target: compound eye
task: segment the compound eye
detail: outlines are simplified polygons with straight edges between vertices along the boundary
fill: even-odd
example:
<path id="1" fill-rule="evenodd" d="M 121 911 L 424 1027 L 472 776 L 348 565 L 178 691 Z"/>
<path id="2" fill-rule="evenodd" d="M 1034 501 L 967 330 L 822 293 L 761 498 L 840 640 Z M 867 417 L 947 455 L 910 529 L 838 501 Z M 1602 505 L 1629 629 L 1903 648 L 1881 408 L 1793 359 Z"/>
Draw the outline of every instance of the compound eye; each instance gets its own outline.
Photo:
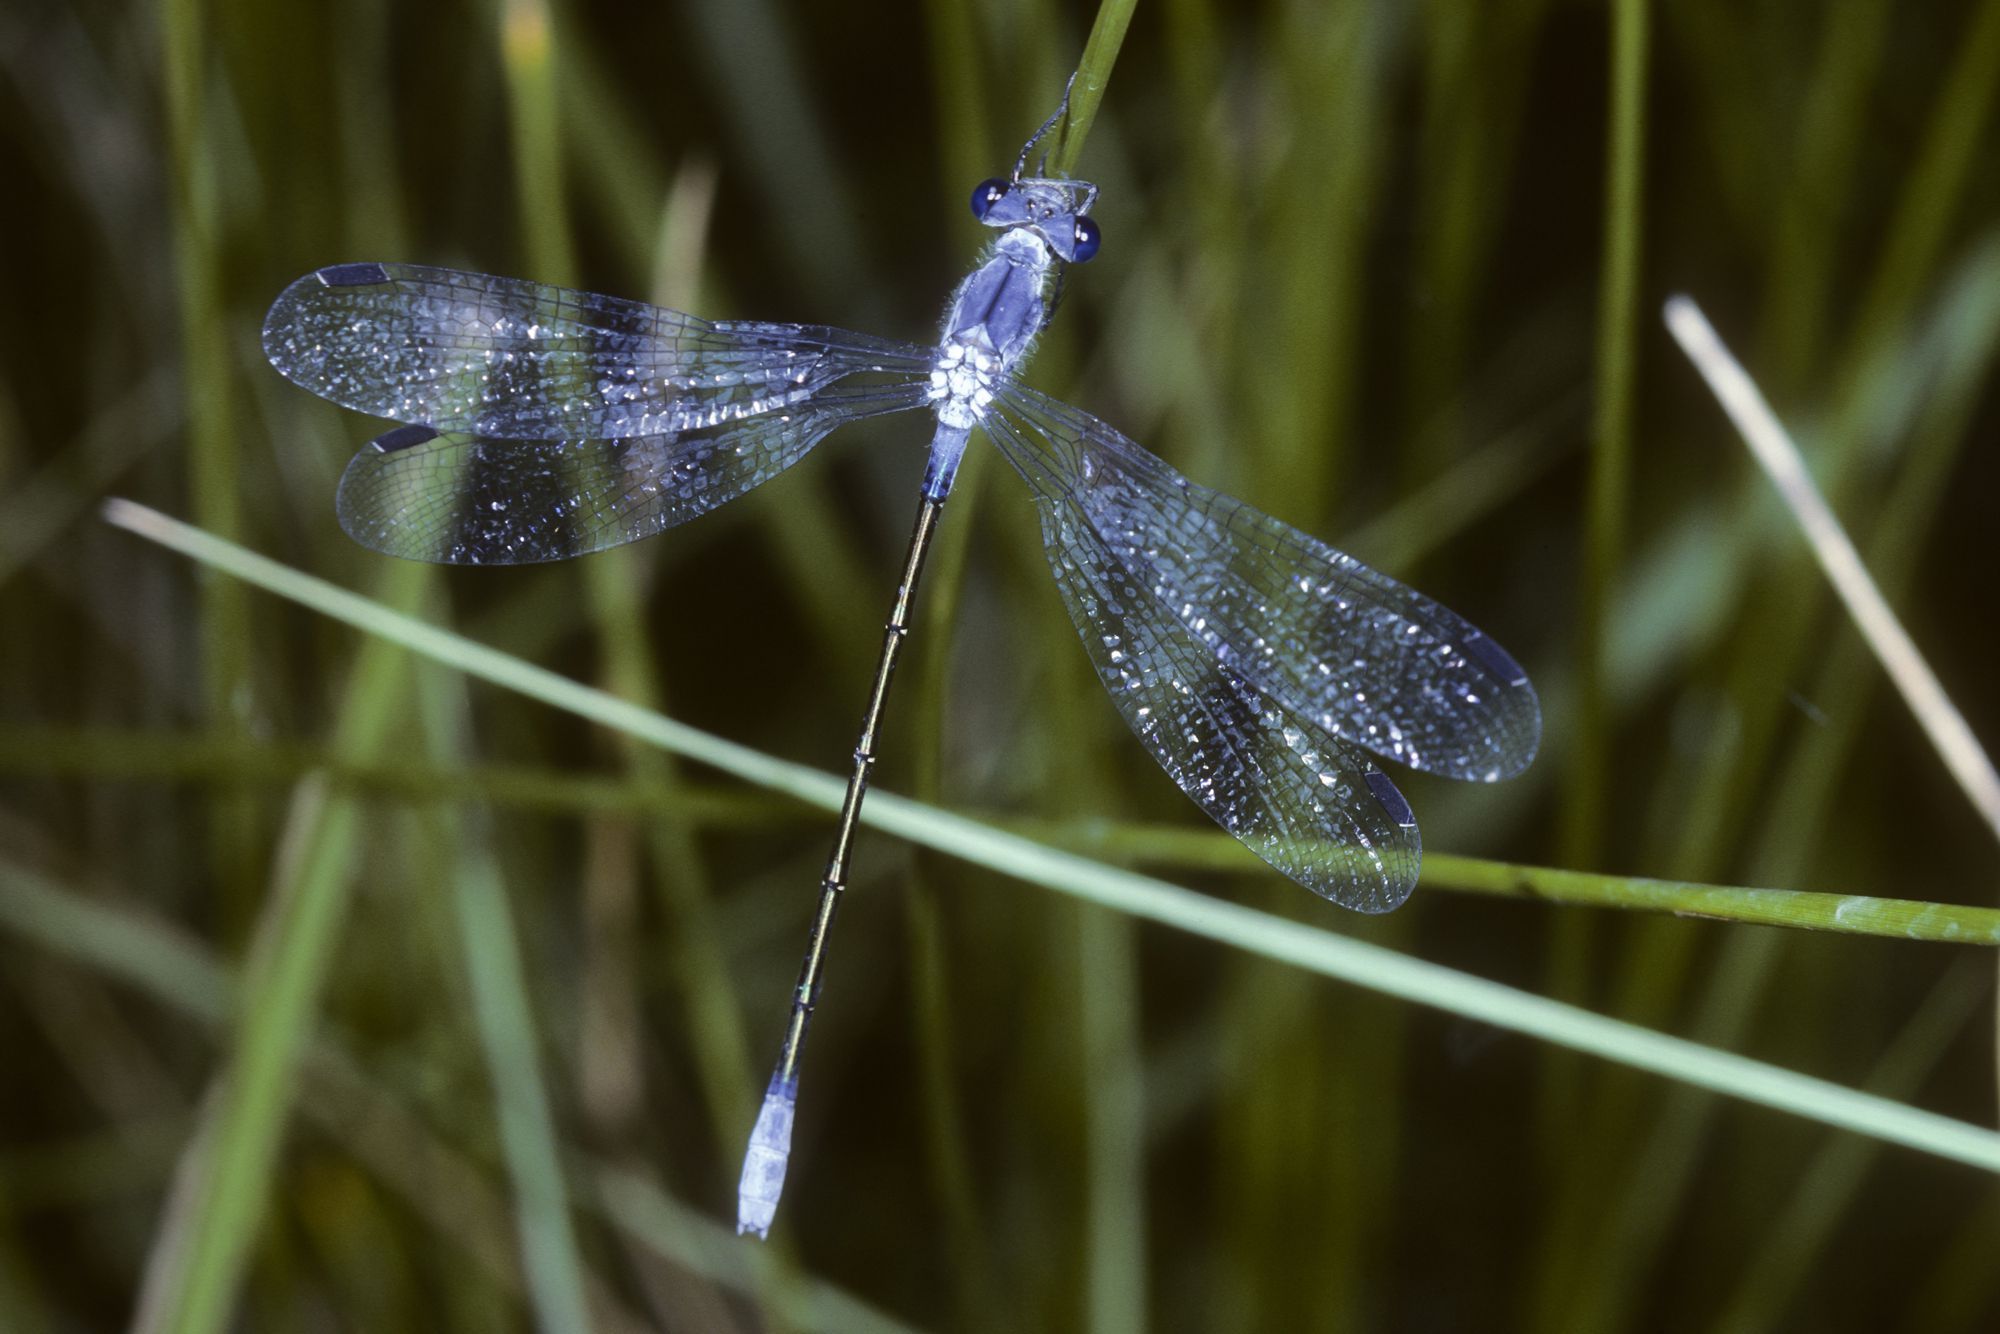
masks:
<path id="1" fill-rule="evenodd" d="M 971 209 L 975 218 L 983 220 L 992 206 L 1008 193 L 1012 184 L 1008 179 L 994 178 L 981 183 L 974 191 L 971 200 Z"/>
<path id="2" fill-rule="evenodd" d="M 1098 251 L 1101 243 L 1101 231 L 1089 217 L 1079 216 L 1074 219 L 1073 254 L 1073 262 L 1088 262 Z"/>

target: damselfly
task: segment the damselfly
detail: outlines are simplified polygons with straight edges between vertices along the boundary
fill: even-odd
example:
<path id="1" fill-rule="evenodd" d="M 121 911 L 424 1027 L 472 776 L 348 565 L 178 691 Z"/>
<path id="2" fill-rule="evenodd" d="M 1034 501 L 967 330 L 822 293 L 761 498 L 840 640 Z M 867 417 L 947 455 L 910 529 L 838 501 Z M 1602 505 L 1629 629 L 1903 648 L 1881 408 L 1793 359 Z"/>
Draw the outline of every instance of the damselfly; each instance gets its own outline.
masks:
<path id="1" fill-rule="evenodd" d="M 306 275 L 277 298 L 263 330 L 270 362 L 291 380 L 347 408 L 405 423 L 375 438 L 351 461 L 338 488 L 337 515 L 355 540 L 391 556 L 483 566 L 564 559 L 647 537 L 722 505 L 788 468 L 837 426 L 866 418 L 926 410 L 935 420 L 925 477 L 778 1061 L 753 1129 L 740 1183 L 739 1231 L 766 1233 L 785 1178 L 802 1047 L 823 982 L 828 934 L 841 899 L 888 691 L 926 554 L 969 438 L 981 432 L 1031 488 L 1055 579 L 1098 674 L 1134 733 L 1183 791 L 1231 834 L 1300 885 L 1350 908 L 1379 913 L 1403 902 L 1417 878 L 1421 843 L 1409 805 L 1371 755 L 1461 779 L 1493 781 L 1523 770 L 1540 742 L 1538 697 L 1514 659 L 1460 616 L 1309 536 L 1189 480 L 1097 418 L 1026 387 L 1018 379 L 1071 266 L 1098 253 L 1097 186 L 1028 170 L 1029 155 L 1068 110 L 1065 102 L 1023 147 L 1011 174 L 978 185 L 971 211 L 997 234 L 955 293 L 935 346 L 898 343 L 825 326 L 705 320 L 643 303 L 474 273 L 395 263 L 343 263 Z"/>

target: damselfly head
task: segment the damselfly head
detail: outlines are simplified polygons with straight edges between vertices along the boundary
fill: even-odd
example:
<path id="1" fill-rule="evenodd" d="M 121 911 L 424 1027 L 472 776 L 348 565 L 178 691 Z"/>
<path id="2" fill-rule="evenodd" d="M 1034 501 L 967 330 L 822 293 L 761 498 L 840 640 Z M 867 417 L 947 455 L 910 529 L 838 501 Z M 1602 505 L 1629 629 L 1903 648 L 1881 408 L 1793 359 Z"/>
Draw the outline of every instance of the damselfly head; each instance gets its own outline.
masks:
<path id="1" fill-rule="evenodd" d="M 1049 156 L 1046 146 L 1031 176 L 1028 172 L 1028 161 L 1038 143 L 1044 143 L 1068 114 L 1075 75 L 1071 74 L 1058 107 L 1024 144 L 1010 177 L 988 179 L 976 188 L 971 199 L 972 214 L 985 225 L 1003 230 L 1029 228 L 1064 262 L 1086 262 L 1098 253 L 1102 233 L 1088 215 L 1098 196 L 1098 187 L 1088 182 L 1045 176 Z"/>
<path id="2" fill-rule="evenodd" d="M 1086 262 L 1097 253 L 1102 239 L 1099 227 L 1086 213 L 1098 194 L 1097 187 L 1087 182 L 1034 177 L 1028 178 L 993 178 L 981 183 L 972 194 L 971 206 L 974 217 L 989 227 L 1003 229 L 1030 228 L 1065 262 Z"/>

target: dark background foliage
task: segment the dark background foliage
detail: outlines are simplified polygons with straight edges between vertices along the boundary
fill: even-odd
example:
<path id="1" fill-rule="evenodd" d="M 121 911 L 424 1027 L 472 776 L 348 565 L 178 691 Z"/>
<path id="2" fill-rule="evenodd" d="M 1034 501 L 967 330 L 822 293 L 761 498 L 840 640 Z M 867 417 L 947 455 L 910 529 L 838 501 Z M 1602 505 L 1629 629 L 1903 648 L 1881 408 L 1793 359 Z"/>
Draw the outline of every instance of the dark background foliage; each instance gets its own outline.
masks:
<path id="1" fill-rule="evenodd" d="M 1302 1328 L 1991 1328 L 2000 1202 L 1990 1179 L 1322 981 L 865 836 L 810 1059 L 794 1176 L 762 1278 L 720 1229 L 824 854 L 825 821 L 485 687 L 468 687 L 103 526 L 96 500 L 122 494 L 753 747 L 830 769 L 845 765 L 921 464 L 920 426 L 856 428 L 738 506 L 638 548 L 553 568 L 435 573 L 394 566 L 347 543 L 330 509 L 338 468 L 373 428 L 281 383 L 258 351 L 261 312 L 295 275 L 339 259 L 400 258 L 564 281 L 725 316 L 822 321 L 921 341 L 981 239 L 964 201 L 1051 108 L 1093 15 L 1053 3 L 556 5 L 283 5 L 16 1 L 0 14 L 0 226 L 8 257 L 0 393 L 0 1322 L 15 1331 L 117 1327 L 177 1235 L 167 1191 L 229 1050 L 227 1015 L 132 971 L 244 960 L 316 874 L 347 887 L 316 1009 L 347 1076 L 301 1073 L 236 1310 L 244 1329 L 486 1329 L 530 1324 L 466 923 L 511 918 L 590 1294 L 602 1327 Z M 1612 12 L 1598 3 L 1171 3 L 1140 7 L 1078 171 L 1104 185 L 1102 257 L 1077 273 L 1029 378 L 1114 422 L 1181 468 L 1416 582 L 1502 638 L 1544 690 L 1547 740 L 1531 775 L 1502 789 L 1408 780 L 1430 848 L 1613 872 L 1965 902 L 1991 899 L 1994 844 L 1872 664 L 1656 314 L 1669 291 L 1693 292 L 1759 377 L 1976 733 L 1997 738 L 1992 360 L 2000 319 L 1999 4 L 1676 2 L 1651 16 L 1638 198 L 1607 209 Z M 1394 917 L 1363 921 L 1304 895 L 1250 859 L 1183 855 L 1160 830 L 1199 822 L 1106 707 L 1048 581 L 1029 504 L 983 453 L 967 468 L 889 723 L 883 785 L 1078 841 L 1106 838 L 1165 876 L 1245 903 L 1985 1124 L 1994 1114 L 1990 964 L 1938 947 L 1421 892 Z M 1592 441 L 1629 458 L 1622 541 L 1592 543 Z M 1640 241 L 1636 293 L 1606 299 L 1606 246 Z M 1635 373 L 1629 415 L 1604 408 L 1621 365 Z"/>

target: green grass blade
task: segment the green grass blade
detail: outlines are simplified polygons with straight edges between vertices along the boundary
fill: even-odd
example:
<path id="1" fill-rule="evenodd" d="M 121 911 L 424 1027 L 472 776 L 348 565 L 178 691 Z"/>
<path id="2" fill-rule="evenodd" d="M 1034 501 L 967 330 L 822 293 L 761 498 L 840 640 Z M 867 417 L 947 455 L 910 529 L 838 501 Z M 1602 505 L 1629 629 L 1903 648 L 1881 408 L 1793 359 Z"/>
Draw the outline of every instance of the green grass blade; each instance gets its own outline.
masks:
<path id="1" fill-rule="evenodd" d="M 1083 900 L 1396 997 L 1447 1011 L 1667 1078 L 2000 1173 L 2000 1133 L 1590 1012 L 1319 929 L 1287 921 L 1038 844 L 965 817 L 882 792 L 864 809 L 863 823 L 922 846 Z M 838 809 L 843 781 L 699 731 L 402 614 L 127 501 L 111 501 L 105 515 L 117 525 L 306 606 L 467 673 L 830 811 Z"/>
<path id="2" fill-rule="evenodd" d="M 1050 158 L 1050 168 L 1058 177 L 1074 174 L 1085 142 L 1092 127 L 1132 17 L 1137 0 L 1101 0 L 1071 87 L 1068 116 L 1058 130 L 1060 138 Z"/>
<path id="3" fill-rule="evenodd" d="M 1772 1221 L 1757 1252 L 1711 1329 L 1717 1334 L 1749 1334 L 1785 1326 L 1788 1307 L 1823 1254 L 1829 1238 L 1852 1203 L 1864 1175 L 1879 1155 L 1877 1143 L 1851 1136 L 1834 1135 L 1815 1157 L 1795 1193 Z M 1962 959 L 1959 965 L 1940 979 L 1923 1005 L 1909 1019 L 1867 1083 L 1871 1089 L 1899 1099 L 1914 1095 L 1984 999 L 1988 984 L 1983 970 Z"/>
<path id="4" fill-rule="evenodd" d="M 176 928 L 68 889 L 32 869 L 0 857 L 0 928 L 48 952 L 88 966 L 212 1027 L 222 1028 L 235 1011 L 241 983 L 232 969 Z M 482 1240 L 496 1231 L 501 1208 L 486 1189 L 484 1174 L 454 1150 L 434 1139 L 424 1121 L 368 1079 L 338 1045 L 325 1035 L 316 1039 L 304 1070 L 310 1087 L 301 1110 L 402 1191 L 419 1214 L 498 1278 L 511 1282 L 517 1269 L 511 1254 Z M 770 1292 L 775 1251 L 741 1245 L 731 1227 L 704 1217 L 621 1167 L 584 1163 L 594 1187 L 578 1194 L 620 1230 L 685 1270 L 747 1295 Z M 900 1334 L 908 1328 L 831 1284 L 807 1279 L 777 1288 L 780 1313 L 804 1328 Z M 601 1295 L 592 1306 L 606 1309 Z"/>
<path id="5" fill-rule="evenodd" d="M 731 1227 L 720 1224 L 660 1191 L 651 1181 L 617 1167 L 599 1166 L 594 1173 L 596 1207 L 616 1225 L 695 1274 L 742 1291 L 774 1292 L 772 1315 L 806 1329 L 820 1329 L 851 1334 L 907 1334 L 911 1327 L 827 1282 L 790 1279 L 780 1261 L 778 1248 L 744 1245 Z"/>
<path id="6" fill-rule="evenodd" d="M 1517 866 L 1435 852 L 1426 856 L 1422 883 L 1435 887 L 1567 903 L 1659 912 L 1722 921 L 1961 944 L 2000 945 L 2000 910 L 1968 905 L 1806 891 L 1755 888 L 1575 872 L 1553 868 Z"/>
<path id="7" fill-rule="evenodd" d="M 1119 1334 L 1147 1330 L 1144 1167 L 1145 1163 L 1144 1105 L 1134 934 L 1128 920 L 1094 909 L 1084 910 L 1079 925 L 1079 952 L 1082 974 L 1080 1020 L 1091 1087 L 1087 1108 L 1088 1162 L 1092 1178 L 1089 1193 L 1088 1328 L 1096 1334 Z"/>
<path id="8" fill-rule="evenodd" d="M 226 1327 L 267 1203 L 295 1088 L 294 1077 L 317 1016 L 319 997 L 344 920 L 352 863 L 358 844 L 358 809 L 351 797 L 327 797 L 324 784 L 309 778 L 294 800 L 288 841 L 247 962 L 232 1046 L 213 1084 L 194 1139 L 186 1151 L 151 1253 L 134 1328 L 146 1333 L 211 1334 Z M 337 749 L 356 756 L 371 753 L 383 742 L 401 698 L 407 658 L 391 644 L 377 642 L 365 650 L 349 687 Z M 396 590 L 407 598 L 426 572 L 416 568 L 396 573 Z"/>
<path id="9" fill-rule="evenodd" d="M 516 765 L 440 766 L 403 761 L 392 764 L 349 761 L 322 747 L 270 742 L 245 751 L 205 734 L 191 736 L 106 729 L 0 727 L 0 775 L 84 777 L 132 782 L 291 783 L 315 772 L 336 788 L 421 806 L 447 802 L 477 802 L 548 814 L 618 814 L 671 817 L 702 828 L 762 828 L 810 818 L 792 801 L 681 781 L 663 788 L 611 777 Z M 1795 890 L 1764 889 L 1580 872 L 1435 853 L 1426 856 L 1422 884 L 1427 888 L 1567 904 L 1934 942 L 2000 945 L 2000 910 L 1972 905 Z M 1026 836 L 1119 864 L 1164 869 L 1264 874 L 1264 864 L 1218 829 L 1102 821 L 1035 821 L 995 817 L 993 821 Z"/>
<path id="10" fill-rule="evenodd" d="M 169 145 L 173 166 L 169 196 L 186 414 L 188 488 L 201 526 L 233 538 L 244 534 L 242 483 L 245 471 L 238 447 L 230 391 L 233 362 L 223 286 L 224 267 L 222 170 L 213 121 L 229 93 L 203 7 L 196 0 L 171 0 L 163 6 L 161 50 Z M 214 726 L 239 737 L 250 732 L 255 700 L 249 608 L 238 588 L 204 581 L 200 586 L 200 648 L 206 711 Z M 213 854 L 223 899 L 236 926 L 247 920 L 256 881 L 256 812 L 241 799 L 219 799 L 210 809 Z"/>
<path id="11" fill-rule="evenodd" d="M 748 1126 L 753 1085 L 743 1021 L 715 927 L 709 879 L 685 819 L 669 818 L 648 823 L 647 836 L 660 892 L 672 917 L 671 931 L 694 1022 L 702 1092 L 718 1142 L 733 1142 Z M 532 267 L 560 283 L 575 284 L 573 241 L 561 185 L 568 175 L 562 153 L 560 71 L 573 63 L 555 51 L 557 28 L 544 7 L 528 0 L 509 0 L 502 48 L 513 113 L 515 170 Z M 641 557 L 620 547 L 582 569 L 609 690 L 654 710 L 664 697 L 661 672 L 646 635 L 645 582 Z M 710 199 L 699 181 L 667 196 L 651 267 L 669 286 L 653 297 L 674 308 L 692 304 Z M 641 786 L 665 790 L 679 782 L 671 758 L 647 747 L 627 746 L 624 761 Z M 634 972 L 634 961 L 620 953 L 611 967 L 590 970 L 603 983 Z M 629 951 L 630 938 L 596 938 L 603 951 Z M 634 1065 L 626 1053 L 607 1053 L 596 1059 Z"/>
<path id="12" fill-rule="evenodd" d="M 484 811 L 442 816 L 442 847 L 478 1031 L 484 1050 L 513 1196 L 514 1220 L 533 1305 L 541 1328 L 549 1331 L 590 1328 L 583 1266 L 569 1218 L 569 1205 L 560 1163 L 561 1151 L 540 1065 L 539 1043 L 518 936 Z M 463 679 L 446 679 L 435 669 L 422 672 L 419 683 L 429 747 L 440 759 L 465 750 L 469 724 Z"/>
<path id="13" fill-rule="evenodd" d="M 101 494 L 138 461 L 162 447 L 182 427 L 180 403 L 173 393 L 171 378 L 165 371 L 157 371 L 96 414 L 71 445 L 60 451 L 56 461 L 31 478 L 9 480 L 6 493 L 0 496 L 0 586 L 5 584 L 87 516 Z"/>
<path id="14" fill-rule="evenodd" d="M 2000 945 L 2000 908 L 1798 890 L 1767 889 L 1603 874 L 1525 865 L 1426 851 L 1420 883 L 1425 889 L 1458 891 L 1554 904 L 1609 908 L 1741 923 L 1957 944 Z M 1098 820 L 1062 822 L 995 819 L 995 823 L 1044 842 L 1117 863 L 1172 869 L 1263 874 L 1266 867 L 1240 843 L 1220 830 L 1179 826 L 1124 824 Z"/>
<path id="15" fill-rule="evenodd" d="M 499 0 L 501 62 L 506 76 L 515 163 L 516 208 L 524 227 L 524 248 L 542 280 L 564 285 L 576 284 L 576 262 L 566 215 L 567 198 L 556 87 L 557 63 L 553 53 L 553 24 L 547 6 L 539 0 Z"/>
<path id="16" fill-rule="evenodd" d="M 268 743 L 245 749 L 208 734 L 182 735 L 144 730 L 0 727 L 0 776 L 73 776 L 125 781 L 164 782 L 178 781 L 289 786 L 312 772 L 335 788 L 420 807 L 449 802 L 475 802 L 541 813 L 668 816 L 711 828 L 755 828 L 797 823 L 807 816 L 795 803 L 754 793 L 677 783 L 664 788 L 629 780 L 550 768 L 498 765 L 437 766 L 414 759 L 362 762 L 345 759 L 324 747 L 292 743 Z"/>
<path id="17" fill-rule="evenodd" d="M 166 999 L 212 1026 L 228 1022 L 235 977 L 204 946 L 172 924 L 144 918 L 133 910 L 115 907 L 64 888 L 39 872 L 11 860 L 0 860 L 0 926 L 17 936 L 55 950 L 92 968 Z"/>
<path id="18" fill-rule="evenodd" d="M 1592 434 L 1579 649 L 1578 706 L 1568 750 L 1570 778 L 1562 805 L 1562 863 L 1573 866 L 1594 865 L 1604 826 L 1610 726 L 1605 681 L 1610 606 L 1624 561 L 1639 335 L 1644 316 L 1639 302 L 1649 25 L 1648 0 L 1617 0 L 1612 6 L 1610 124 L 1605 205 L 1605 246 L 1599 296 L 1596 399 Z"/>

